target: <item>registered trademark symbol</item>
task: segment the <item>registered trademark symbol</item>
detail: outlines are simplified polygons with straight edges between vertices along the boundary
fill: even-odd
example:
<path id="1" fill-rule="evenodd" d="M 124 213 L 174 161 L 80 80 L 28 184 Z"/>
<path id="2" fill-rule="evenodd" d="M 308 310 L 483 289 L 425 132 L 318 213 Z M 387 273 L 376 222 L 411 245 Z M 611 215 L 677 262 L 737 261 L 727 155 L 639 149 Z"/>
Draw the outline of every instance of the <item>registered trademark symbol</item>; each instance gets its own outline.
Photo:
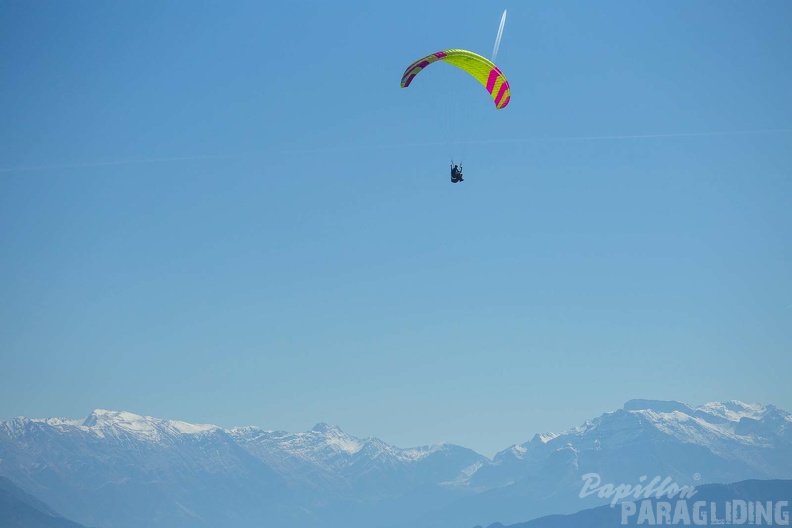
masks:
<path id="1" fill-rule="evenodd" d="M 701 475 L 698 473 L 694 473 L 693 478 L 695 481 L 699 481 L 701 479 Z"/>

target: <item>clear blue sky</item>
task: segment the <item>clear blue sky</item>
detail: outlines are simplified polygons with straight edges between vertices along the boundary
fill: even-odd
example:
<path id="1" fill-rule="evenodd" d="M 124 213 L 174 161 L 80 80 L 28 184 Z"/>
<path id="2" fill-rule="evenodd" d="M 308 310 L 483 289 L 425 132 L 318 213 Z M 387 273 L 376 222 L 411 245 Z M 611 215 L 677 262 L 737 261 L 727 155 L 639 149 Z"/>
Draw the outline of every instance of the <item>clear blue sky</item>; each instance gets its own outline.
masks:
<path id="1" fill-rule="evenodd" d="M 225 426 L 249 424 L 295 431 L 328 421 L 357 436 L 374 435 L 403 447 L 447 440 L 490 454 L 539 432 L 564 430 L 634 397 L 683 400 L 691 404 L 730 399 L 773 403 L 792 411 L 792 132 L 740 133 L 792 128 L 792 4 L 788 1 L 407 1 L 397 2 L 20 2 L 0 1 L 0 419 L 20 415 L 81 417 L 98 407 Z M 403 68 L 426 53 L 459 46 L 490 56 L 503 8 L 510 10 L 497 61 L 513 85 L 510 107 L 496 112 L 482 88 L 474 86 L 463 184 L 449 183 L 445 93 L 468 98 L 453 67 L 433 65 L 406 90 L 398 88 Z"/>

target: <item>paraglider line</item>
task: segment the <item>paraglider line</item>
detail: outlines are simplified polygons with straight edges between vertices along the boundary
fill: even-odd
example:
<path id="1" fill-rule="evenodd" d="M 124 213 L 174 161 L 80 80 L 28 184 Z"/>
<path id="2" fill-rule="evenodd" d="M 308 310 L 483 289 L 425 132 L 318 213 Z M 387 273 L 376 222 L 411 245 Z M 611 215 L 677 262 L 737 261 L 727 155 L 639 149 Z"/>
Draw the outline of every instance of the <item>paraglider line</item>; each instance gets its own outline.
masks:
<path id="1" fill-rule="evenodd" d="M 52 170 L 72 169 L 172 162 L 235 159 L 275 154 L 314 154 L 338 152 L 350 152 L 372 150 L 388 150 L 418 148 L 424 148 L 430 146 L 444 146 L 446 142 L 423 142 L 416 143 L 358 146 L 344 146 L 307 149 L 288 149 L 252 152 L 232 155 L 214 155 L 132 159 L 77 163 L 10 167 L 0 167 L 0 173 L 29 172 Z M 779 129 L 765 129 L 734 131 L 688 132 L 653 134 L 585 136 L 530 137 L 526 138 L 479 140 L 468 141 L 471 144 L 512 144 L 543 142 L 564 142 L 630 140 L 696 137 L 706 137 L 774 134 L 792 132 L 792 128 L 783 128 Z"/>

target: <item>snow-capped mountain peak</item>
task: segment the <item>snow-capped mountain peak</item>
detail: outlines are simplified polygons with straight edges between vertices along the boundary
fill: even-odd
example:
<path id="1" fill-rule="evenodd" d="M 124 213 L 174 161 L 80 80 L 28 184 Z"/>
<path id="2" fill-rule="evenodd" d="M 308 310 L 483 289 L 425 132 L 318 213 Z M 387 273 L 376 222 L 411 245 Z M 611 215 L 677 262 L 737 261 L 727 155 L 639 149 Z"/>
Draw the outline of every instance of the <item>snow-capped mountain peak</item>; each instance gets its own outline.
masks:
<path id="1" fill-rule="evenodd" d="M 530 442 L 539 442 L 545 444 L 557 437 L 560 434 L 556 433 L 545 433 L 541 434 L 536 434 Z"/>
<path id="2" fill-rule="evenodd" d="M 561 433 L 536 434 L 531 440 L 502 451 L 491 460 L 470 450 L 446 442 L 403 449 L 373 437 L 357 438 L 325 422 L 303 432 L 272 431 L 250 426 L 228 429 L 149 417 L 128 412 L 97 409 L 83 420 L 18 418 L 0 422 L 0 473 L 28 489 L 37 490 L 59 510 L 89 524 L 132 528 L 143 525 L 161 528 L 179 525 L 185 516 L 215 514 L 226 521 L 239 514 L 239 509 L 227 510 L 229 504 L 242 504 L 257 527 L 263 514 L 280 511 L 273 506 L 288 503 L 288 513 L 267 525 L 284 525 L 293 513 L 310 517 L 350 518 L 350 508 L 371 511 L 364 525 L 377 525 L 380 501 L 387 512 L 418 512 L 422 506 L 414 500 L 428 492 L 442 500 L 462 500 L 454 505 L 503 513 L 504 503 L 533 512 L 546 508 L 565 494 L 579 507 L 580 477 L 593 470 L 609 482 L 633 482 L 642 475 L 669 475 L 686 485 L 697 472 L 707 481 L 758 478 L 789 478 L 792 474 L 792 416 L 776 407 L 732 401 L 692 407 L 680 402 L 632 400 L 621 407 Z M 117 515 L 157 501 L 156 521 L 142 513 L 146 522 Z"/>
<path id="3" fill-rule="evenodd" d="M 715 416 L 731 422 L 738 422 L 743 418 L 759 419 L 767 412 L 768 408 L 758 403 L 748 404 L 734 400 L 726 402 L 715 402 L 709 403 L 699 406 L 697 410 L 707 414 Z"/>
<path id="4" fill-rule="evenodd" d="M 624 404 L 623 409 L 629 411 L 649 410 L 661 413 L 670 413 L 676 411 L 685 414 L 693 414 L 694 410 L 684 403 L 676 401 L 668 401 L 637 399 L 633 399 Z"/>
<path id="5" fill-rule="evenodd" d="M 324 422 L 320 422 L 315 425 L 311 430 L 312 432 L 316 432 L 324 434 L 343 434 L 339 427 Z"/>
<path id="6" fill-rule="evenodd" d="M 165 436 L 185 434 L 199 434 L 219 430 L 217 426 L 212 425 L 194 424 L 173 420 L 167 420 L 143 416 L 124 411 L 113 411 L 102 409 L 96 409 L 82 421 L 81 426 L 100 436 L 121 434 L 130 435 L 142 440 L 159 441 Z"/>

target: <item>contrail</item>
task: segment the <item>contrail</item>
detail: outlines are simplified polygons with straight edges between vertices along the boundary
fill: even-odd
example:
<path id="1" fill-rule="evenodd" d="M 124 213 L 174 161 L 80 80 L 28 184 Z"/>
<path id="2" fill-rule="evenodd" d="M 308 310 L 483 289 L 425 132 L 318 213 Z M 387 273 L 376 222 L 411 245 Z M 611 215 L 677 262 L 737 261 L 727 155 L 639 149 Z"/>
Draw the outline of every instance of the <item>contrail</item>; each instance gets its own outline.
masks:
<path id="1" fill-rule="evenodd" d="M 187 161 L 199 161 L 213 159 L 230 159 L 242 157 L 240 155 L 205 155 L 201 156 L 189 156 L 177 157 L 129 159 L 89 162 L 83 162 L 62 164 L 42 165 L 11 167 L 0 167 L 0 173 L 7 172 L 26 172 L 48 170 L 117 166 L 168 162 Z"/>
<path id="2" fill-rule="evenodd" d="M 614 140 L 644 139 L 695 137 L 729 136 L 738 135 L 756 135 L 792 132 L 792 128 L 784 128 L 780 129 L 764 129 L 729 131 L 690 132 L 626 135 L 577 136 L 569 136 L 521 138 L 507 139 L 480 140 L 476 143 L 482 144 L 491 143 L 520 143 L 550 141 L 591 141 Z"/>
<path id="3" fill-rule="evenodd" d="M 495 43 L 492 56 L 492 61 L 495 61 L 498 53 L 501 40 L 505 24 L 506 16 L 507 12 L 508 11 L 504 10 L 500 24 Z"/>
<path id="4" fill-rule="evenodd" d="M 492 144 L 521 143 L 556 142 L 571 142 L 646 139 L 729 136 L 754 135 L 763 135 L 785 133 L 792 133 L 792 128 L 781 128 L 779 129 L 760 129 L 729 131 L 675 132 L 669 133 L 622 135 L 576 136 L 541 136 L 518 138 L 505 138 L 470 140 L 469 144 Z M 438 141 L 421 142 L 359 146 L 341 146 L 323 147 L 311 149 L 287 149 L 278 151 L 277 154 L 306 154 L 355 151 L 421 148 L 431 146 L 443 146 L 446 142 Z M 259 154 L 274 154 L 277 152 L 262 152 Z"/>

